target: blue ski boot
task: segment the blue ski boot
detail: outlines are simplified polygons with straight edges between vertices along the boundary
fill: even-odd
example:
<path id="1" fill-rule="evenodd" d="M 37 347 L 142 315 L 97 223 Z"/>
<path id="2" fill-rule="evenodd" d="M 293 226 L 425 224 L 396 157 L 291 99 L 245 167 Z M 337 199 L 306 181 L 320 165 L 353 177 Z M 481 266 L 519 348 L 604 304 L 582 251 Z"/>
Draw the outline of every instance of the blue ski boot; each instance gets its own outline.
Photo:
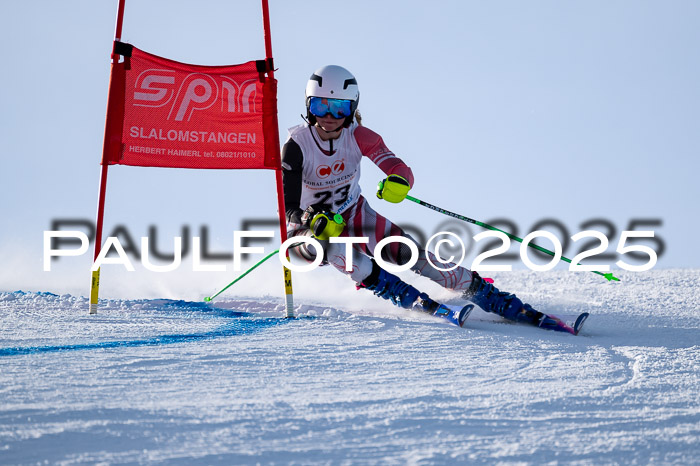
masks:
<path id="1" fill-rule="evenodd" d="M 492 284 L 481 278 L 476 272 L 472 272 L 472 283 L 469 289 L 464 291 L 463 297 L 477 305 L 485 311 L 495 313 L 507 319 L 515 321 L 525 321 L 529 322 L 536 317 L 532 312 L 527 312 L 523 313 L 524 307 L 523 302 L 513 294 L 501 291 Z M 530 311 L 537 312 L 528 305 Z"/>
<path id="2" fill-rule="evenodd" d="M 406 309 L 411 309 L 418 299 L 429 299 L 427 294 L 422 293 L 412 286 L 402 281 L 396 276 L 376 266 L 371 275 L 358 286 L 374 292 L 374 294 L 384 299 L 390 300 L 396 305 Z"/>
<path id="3" fill-rule="evenodd" d="M 417 310 L 434 316 L 441 317 L 453 324 L 462 327 L 475 305 L 471 304 L 464 306 L 446 306 L 431 299 L 426 293 L 422 293 L 414 287 L 402 281 L 398 277 L 383 270 L 375 264 L 373 271 L 358 287 L 367 289 L 374 292 L 374 294 L 384 299 L 391 300 L 394 304 L 403 308 Z"/>
<path id="4" fill-rule="evenodd" d="M 581 313 L 572 325 L 553 315 L 545 314 L 535 309 L 530 305 L 522 302 L 519 298 L 512 294 L 500 291 L 494 286 L 480 277 L 476 272 L 472 272 L 472 283 L 469 289 L 465 290 L 463 297 L 471 301 L 486 311 L 496 313 L 509 320 L 520 322 L 551 330 L 566 332 L 577 335 L 589 314 Z"/>

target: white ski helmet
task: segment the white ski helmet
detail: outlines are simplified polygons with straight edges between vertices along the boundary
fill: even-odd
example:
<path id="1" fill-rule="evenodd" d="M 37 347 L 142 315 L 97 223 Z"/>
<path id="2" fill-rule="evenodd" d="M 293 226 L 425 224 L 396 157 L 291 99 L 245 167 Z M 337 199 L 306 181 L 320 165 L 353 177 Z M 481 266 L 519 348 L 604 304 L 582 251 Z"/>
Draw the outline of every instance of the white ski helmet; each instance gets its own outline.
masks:
<path id="1" fill-rule="evenodd" d="M 347 117 L 344 126 L 346 127 L 351 124 L 359 102 L 359 88 L 356 80 L 353 74 L 343 67 L 335 65 L 328 65 L 318 69 L 312 74 L 307 83 L 305 95 L 306 99 L 307 117 L 313 125 L 316 121 L 316 117 L 309 112 L 309 99 L 312 97 L 318 97 L 349 100 L 352 102 L 351 115 Z"/>

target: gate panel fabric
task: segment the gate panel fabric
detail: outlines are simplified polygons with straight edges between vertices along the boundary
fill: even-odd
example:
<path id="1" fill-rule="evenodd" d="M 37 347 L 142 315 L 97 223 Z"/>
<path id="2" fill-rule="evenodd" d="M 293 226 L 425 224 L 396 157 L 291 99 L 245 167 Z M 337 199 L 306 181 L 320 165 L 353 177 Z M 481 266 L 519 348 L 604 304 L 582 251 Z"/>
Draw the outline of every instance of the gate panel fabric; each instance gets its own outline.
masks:
<path id="1" fill-rule="evenodd" d="M 102 163 L 138 166 L 210 169 L 279 169 L 279 137 L 276 126 L 276 81 L 265 76 L 267 61 L 259 60 L 231 66 L 203 66 L 180 63 L 150 54 L 130 45 L 115 41 L 115 52 L 125 57 L 122 63 L 113 63 L 107 117 L 106 145 Z"/>

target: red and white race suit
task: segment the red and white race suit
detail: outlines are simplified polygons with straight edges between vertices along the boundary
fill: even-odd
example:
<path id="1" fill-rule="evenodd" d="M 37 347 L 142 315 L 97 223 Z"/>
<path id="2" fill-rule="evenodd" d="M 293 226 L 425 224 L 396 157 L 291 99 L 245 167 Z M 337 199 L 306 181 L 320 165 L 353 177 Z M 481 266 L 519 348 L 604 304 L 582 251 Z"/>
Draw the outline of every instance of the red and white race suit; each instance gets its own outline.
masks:
<path id="1" fill-rule="evenodd" d="M 319 210 L 328 210 L 342 214 L 347 225 L 341 236 L 369 237 L 368 243 L 354 245 L 352 272 L 347 272 L 345 268 L 347 261 L 345 245 L 334 243 L 324 244 L 327 261 L 339 270 L 350 275 L 359 284 L 372 272 L 371 256 L 377 243 L 387 236 L 409 236 L 399 227 L 372 209 L 361 193 L 359 182 L 362 157 L 367 157 L 387 175 L 395 174 L 404 177 L 412 187 L 414 179 L 410 168 L 387 147 L 380 135 L 365 127 L 354 124 L 343 130 L 337 140 L 323 141 L 319 136 L 316 128 L 305 124 L 291 128 L 282 153 L 283 176 L 288 236 L 309 235 L 309 230 L 301 225 L 301 215 L 306 208 L 313 205 Z M 419 260 L 411 269 L 415 272 L 427 277 L 448 289 L 457 290 L 467 289 L 471 282 L 471 271 L 459 266 L 450 271 L 438 270 L 428 263 L 425 249 L 418 244 Z M 404 264 L 410 259 L 410 249 L 400 243 L 394 242 L 383 249 L 382 258 L 394 264 Z M 440 264 L 432 253 L 427 252 L 433 264 Z M 441 264 L 442 268 L 450 268 L 451 264 Z M 304 250 L 309 253 L 313 248 Z"/>

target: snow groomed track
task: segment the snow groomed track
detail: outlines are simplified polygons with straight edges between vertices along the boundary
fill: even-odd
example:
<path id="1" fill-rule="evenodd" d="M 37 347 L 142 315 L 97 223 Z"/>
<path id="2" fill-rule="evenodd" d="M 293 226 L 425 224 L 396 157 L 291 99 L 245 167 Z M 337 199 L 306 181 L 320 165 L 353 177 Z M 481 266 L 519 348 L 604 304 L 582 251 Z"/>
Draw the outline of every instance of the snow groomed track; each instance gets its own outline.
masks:
<path id="1" fill-rule="evenodd" d="M 497 276 L 498 283 L 551 312 L 591 312 L 591 317 L 579 337 L 501 322 L 493 316 L 476 309 L 462 330 L 432 318 L 377 305 L 350 312 L 328 305 L 300 306 L 301 320 L 282 320 L 279 300 L 228 298 L 212 305 L 166 300 L 105 300 L 98 316 L 86 315 L 86 298 L 44 293 L 0 292 L 0 462 L 4 464 L 158 463 L 195 464 L 315 463 L 406 464 L 538 464 L 552 462 L 568 464 L 697 464 L 700 457 L 700 359 L 699 270 L 670 270 L 641 274 L 622 274 L 623 283 L 612 286 L 574 274 L 517 272 Z"/>

